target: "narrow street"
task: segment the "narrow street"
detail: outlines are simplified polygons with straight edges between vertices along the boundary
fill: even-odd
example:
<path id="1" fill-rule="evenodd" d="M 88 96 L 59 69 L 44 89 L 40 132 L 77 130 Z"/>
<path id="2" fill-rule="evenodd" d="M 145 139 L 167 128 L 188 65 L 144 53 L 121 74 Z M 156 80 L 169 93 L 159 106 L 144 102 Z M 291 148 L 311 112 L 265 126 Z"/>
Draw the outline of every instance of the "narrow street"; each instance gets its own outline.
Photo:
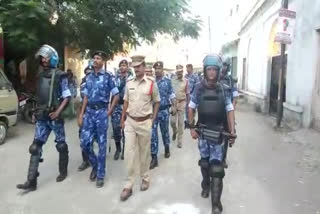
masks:
<path id="1" fill-rule="evenodd" d="M 55 214 L 59 213 L 78 214 L 94 213 L 115 214 L 204 214 L 211 213 L 211 205 L 209 199 L 200 198 L 200 183 L 201 177 L 200 170 L 197 164 L 199 157 L 196 141 L 191 140 L 188 130 L 185 134 L 183 148 L 179 150 L 173 142 L 170 159 L 164 159 L 162 144 L 159 157 L 159 167 L 152 171 L 151 188 L 146 192 L 140 192 L 138 182 L 132 196 L 127 202 L 121 202 L 119 197 L 125 177 L 125 173 L 123 161 L 113 161 L 114 149 L 109 154 L 107 160 L 107 175 L 105 186 L 101 189 L 97 189 L 94 183 L 89 182 L 90 169 L 83 172 L 76 172 L 81 160 L 78 136 L 78 128 L 75 121 L 66 121 L 66 130 L 70 153 L 69 176 L 63 183 L 56 183 L 55 179 L 58 174 L 58 155 L 53 141 L 55 136 L 51 135 L 44 149 L 43 157 L 44 161 L 40 166 L 40 174 L 37 191 L 26 194 L 15 188 L 16 184 L 25 181 L 29 159 L 28 148 L 33 138 L 33 126 L 28 124 L 20 123 L 9 131 L 9 136 L 6 143 L 0 147 L 0 181 L 1 185 L 0 198 L 0 214 Z M 222 200 L 225 214 L 320 214 L 320 192 L 318 183 L 320 179 L 320 154 L 319 133 L 309 130 L 304 130 L 288 133 L 280 133 L 273 130 L 274 119 L 248 110 L 248 106 L 240 105 L 237 114 L 237 127 L 238 139 L 235 146 L 229 150 L 229 169 L 227 169 Z M 110 143 L 114 147 L 114 141 Z"/>

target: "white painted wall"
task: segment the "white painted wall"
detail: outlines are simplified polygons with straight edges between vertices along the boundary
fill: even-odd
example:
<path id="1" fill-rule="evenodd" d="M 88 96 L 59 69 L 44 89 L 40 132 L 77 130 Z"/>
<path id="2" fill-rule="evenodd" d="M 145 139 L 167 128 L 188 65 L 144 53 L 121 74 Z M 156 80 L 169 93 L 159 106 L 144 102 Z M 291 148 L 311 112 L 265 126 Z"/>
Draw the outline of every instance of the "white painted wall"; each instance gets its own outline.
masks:
<path id="1" fill-rule="evenodd" d="M 240 34 L 240 39 L 238 53 L 238 77 L 242 82 L 243 66 L 243 58 L 247 58 L 248 82 L 248 91 L 261 97 L 268 97 L 270 89 L 269 90 L 270 72 L 270 56 L 268 56 L 268 47 L 270 34 L 272 26 L 277 16 L 277 12 L 281 5 L 281 1 L 279 0 L 274 3 L 265 13 L 256 18 L 256 20 L 252 23 L 248 29 Z"/>
<path id="2" fill-rule="evenodd" d="M 320 26 L 320 1 L 308 0 L 304 0 L 302 1 L 296 1 L 292 4 L 289 5 L 289 9 L 294 9 L 297 13 L 297 17 L 295 31 L 295 37 L 292 45 L 288 46 L 288 52 L 287 83 L 287 88 L 286 92 L 287 96 L 287 103 L 293 105 L 302 106 L 304 110 L 303 115 L 303 127 L 309 127 L 312 119 L 311 116 L 311 107 L 313 90 L 316 78 L 317 64 L 319 58 L 318 51 L 319 47 L 318 34 L 315 29 Z"/>

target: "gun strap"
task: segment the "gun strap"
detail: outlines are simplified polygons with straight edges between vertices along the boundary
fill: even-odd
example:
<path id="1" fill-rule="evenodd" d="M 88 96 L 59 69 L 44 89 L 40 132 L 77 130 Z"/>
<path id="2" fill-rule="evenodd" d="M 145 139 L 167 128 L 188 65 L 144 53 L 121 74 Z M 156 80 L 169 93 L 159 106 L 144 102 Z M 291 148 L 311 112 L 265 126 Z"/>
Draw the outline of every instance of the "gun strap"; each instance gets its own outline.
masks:
<path id="1" fill-rule="evenodd" d="M 55 76 L 55 70 L 56 72 L 55 68 L 52 72 L 50 86 L 49 94 L 49 98 L 48 107 L 50 108 L 52 104 L 53 95 L 53 91 Z"/>

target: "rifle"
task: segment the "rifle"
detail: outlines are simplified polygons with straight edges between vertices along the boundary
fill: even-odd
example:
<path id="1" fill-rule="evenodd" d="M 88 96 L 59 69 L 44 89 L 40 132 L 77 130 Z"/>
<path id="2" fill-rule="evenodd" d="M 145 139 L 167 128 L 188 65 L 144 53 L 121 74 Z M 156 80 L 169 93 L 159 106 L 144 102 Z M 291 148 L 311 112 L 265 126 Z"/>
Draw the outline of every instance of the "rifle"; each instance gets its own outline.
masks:
<path id="1" fill-rule="evenodd" d="M 201 138 L 209 140 L 217 141 L 222 143 L 223 142 L 222 138 L 227 139 L 227 144 L 229 139 L 236 139 L 237 137 L 237 135 L 233 135 L 230 133 L 225 131 L 223 127 L 217 127 L 216 130 L 212 130 L 208 129 L 206 125 L 202 124 L 199 124 L 195 126 L 195 129 Z M 230 147 L 233 147 L 231 146 L 233 145 L 229 144 Z"/>

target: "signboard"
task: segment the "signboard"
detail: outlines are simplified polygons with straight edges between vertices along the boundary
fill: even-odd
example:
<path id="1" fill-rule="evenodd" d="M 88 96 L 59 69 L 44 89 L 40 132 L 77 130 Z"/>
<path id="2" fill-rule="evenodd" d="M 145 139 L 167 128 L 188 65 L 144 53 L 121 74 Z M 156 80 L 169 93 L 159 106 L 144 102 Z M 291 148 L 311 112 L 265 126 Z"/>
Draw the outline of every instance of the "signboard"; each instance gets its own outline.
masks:
<path id="1" fill-rule="evenodd" d="M 291 44 L 293 40 L 293 34 L 295 25 L 296 17 L 296 12 L 285 9 L 280 9 L 279 14 L 277 26 L 277 32 L 275 38 L 275 42 L 278 42 L 284 44 Z"/>

